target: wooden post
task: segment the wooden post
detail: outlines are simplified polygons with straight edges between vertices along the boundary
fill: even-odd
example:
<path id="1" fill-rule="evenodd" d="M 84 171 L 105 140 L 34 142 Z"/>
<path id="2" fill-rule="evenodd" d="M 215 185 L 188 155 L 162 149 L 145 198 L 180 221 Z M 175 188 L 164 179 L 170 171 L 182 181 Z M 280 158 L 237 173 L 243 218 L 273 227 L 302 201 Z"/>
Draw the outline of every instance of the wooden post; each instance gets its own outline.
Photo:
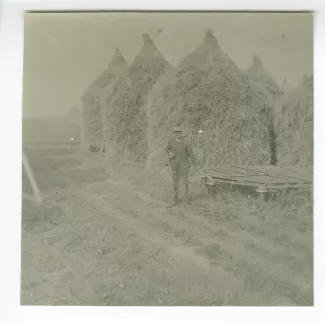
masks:
<path id="1" fill-rule="evenodd" d="M 203 175 L 201 175 L 201 185 L 204 185 L 202 186 L 207 187 L 207 177 Z"/>
<path id="2" fill-rule="evenodd" d="M 101 146 L 100 152 L 100 156 L 103 157 L 104 155 L 103 154 L 105 146 L 105 139 L 103 139 Z"/>
<path id="3" fill-rule="evenodd" d="M 262 205 L 264 203 L 267 202 L 268 198 L 268 194 L 269 192 L 267 188 L 263 185 L 262 185 L 258 187 L 256 191 L 259 195 L 259 200 Z"/>
<path id="4" fill-rule="evenodd" d="M 215 185 L 213 184 L 207 184 L 208 186 L 208 192 L 209 196 L 214 196 L 215 194 Z"/>
<path id="5" fill-rule="evenodd" d="M 34 193 L 36 200 L 38 203 L 42 203 L 42 200 L 38 185 L 36 179 L 30 166 L 28 160 L 24 154 L 23 154 L 22 158 L 23 166 L 26 172 Z"/>
<path id="6" fill-rule="evenodd" d="M 208 188 L 208 193 L 210 196 L 214 196 L 216 191 L 216 181 L 211 177 L 209 175 L 202 171 L 201 179 L 206 187 Z"/>
<path id="7" fill-rule="evenodd" d="M 106 144 L 106 134 L 104 134 L 103 137 L 100 150 L 100 156 L 103 157 L 105 156 L 104 152 L 104 150 L 106 154 L 106 147 L 107 149 Z"/>
<path id="8" fill-rule="evenodd" d="M 70 142 L 69 151 L 73 150 L 72 149 L 74 138 L 70 138 Z"/>
<path id="9" fill-rule="evenodd" d="M 213 196 L 215 195 L 216 187 L 216 183 L 212 178 L 208 178 L 206 182 L 206 185 L 208 189 L 208 192 L 209 196 Z"/>

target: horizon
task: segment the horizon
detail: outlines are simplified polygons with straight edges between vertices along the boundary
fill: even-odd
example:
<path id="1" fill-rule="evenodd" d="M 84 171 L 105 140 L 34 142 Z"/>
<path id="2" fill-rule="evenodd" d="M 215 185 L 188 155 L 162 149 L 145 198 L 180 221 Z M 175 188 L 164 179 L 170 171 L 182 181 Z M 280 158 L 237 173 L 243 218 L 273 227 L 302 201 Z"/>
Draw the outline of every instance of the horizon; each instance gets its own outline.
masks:
<path id="1" fill-rule="evenodd" d="M 129 66 L 141 50 L 143 43 L 142 34 L 148 33 L 158 49 L 169 63 L 175 67 L 202 43 L 207 29 L 211 28 L 221 47 L 243 72 L 252 65 L 254 55 L 258 55 L 261 59 L 264 67 L 281 87 L 284 78 L 292 89 L 298 86 L 304 74 L 313 74 L 313 15 L 303 13 L 151 13 L 30 13 L 25 15 L 24 71 L 23 76 L 23 117 L 39 117 L 68 115 L 71 108 L 76 107 L 80 110 L 83 91 L 106 69 L 117 47 Z"/>

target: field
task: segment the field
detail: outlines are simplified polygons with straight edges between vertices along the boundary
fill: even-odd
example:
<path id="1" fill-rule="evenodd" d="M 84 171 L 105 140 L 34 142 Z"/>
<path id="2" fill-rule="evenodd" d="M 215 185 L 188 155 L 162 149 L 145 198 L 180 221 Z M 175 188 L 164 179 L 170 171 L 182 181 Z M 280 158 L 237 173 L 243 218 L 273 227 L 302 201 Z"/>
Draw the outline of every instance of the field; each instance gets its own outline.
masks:
<path id="1" fill-rule="evenodd" d="M 313 238 L 312 203 L 301 191 L 282 196 L 260 208 L 255 205 L 253 196 L 239 192 L 219 189 L 215 199 L 210 199 L 197 178 L 191 178 L 192 205 L 182 204 L 174 209 L 167 209 L 166 205 L 170 202 L 170 184 L 168 174 L 154 174 L 141 165 L 122 162 L 108 152 L 108 158 L 102 158 L 97 154 L 91 154 L 81 159 L 76 147 L 70 152 L 67 144 L 25 143 L 25 152 L 35 172 L 44 200 L 42 205 L 23 199 L 22 222 L 22 254 L 21 305 L 51 305 L 152 306 L 173 305 L 234 306 L 313 306 Z M 23 192 L 31 191 L 23 173 Z"/>
<path id="2" fill-rule="evenodd" d="M 76 137 L 77 141 L 80 141 L 80 128 L 79 124 L 80 116 L 78 115 L 61 115 L 59 116 L 43 118 L 34 118 L 32 117 L 23 119 L 22 123 L 23 139 L 22 137 L 23 144 L 39 144 L 50 143 L 55 144 L 68 142 L 71 137 Z"/>

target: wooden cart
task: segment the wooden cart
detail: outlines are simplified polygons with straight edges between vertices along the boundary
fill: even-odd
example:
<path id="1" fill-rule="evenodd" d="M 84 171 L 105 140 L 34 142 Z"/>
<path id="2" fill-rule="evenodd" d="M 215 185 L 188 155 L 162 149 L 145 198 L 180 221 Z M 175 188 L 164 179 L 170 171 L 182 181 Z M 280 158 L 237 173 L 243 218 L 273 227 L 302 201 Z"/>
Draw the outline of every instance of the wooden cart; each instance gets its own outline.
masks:
<path id="1" fill-rule="evenodd" d="M 209 195 L 215 195 L 217 183 L 248 187 L 254 188 L 260 198 L 260 200 L 264 202 L 268 200 L 269 193 L 270 191 L 283 190 L 290 188 L 311 188 L 312 186 L 313 177 L 312 168 L 298 168 L 274 166 L 224 166 L 212 169 L 204 170 L 203 169 L 201 177 L 208 189 Z"/>

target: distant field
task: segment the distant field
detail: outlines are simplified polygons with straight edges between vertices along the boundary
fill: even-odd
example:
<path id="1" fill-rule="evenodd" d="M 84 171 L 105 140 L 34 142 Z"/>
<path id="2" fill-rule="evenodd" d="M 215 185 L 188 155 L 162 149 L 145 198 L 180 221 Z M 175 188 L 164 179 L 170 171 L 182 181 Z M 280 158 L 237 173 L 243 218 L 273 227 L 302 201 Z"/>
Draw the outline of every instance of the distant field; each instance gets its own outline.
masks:
<path id="1" fill-rule="evenodd" d="M 23 144 L 34 143 L 60 143 L 69 142 L 70 138 L 77 136 L 76 140 L 80 142 L 80 116 L 70 115 L 65 116 L 59 116 L 43 118 L 24 118 L 22 124 L 22 137 Z"/>

